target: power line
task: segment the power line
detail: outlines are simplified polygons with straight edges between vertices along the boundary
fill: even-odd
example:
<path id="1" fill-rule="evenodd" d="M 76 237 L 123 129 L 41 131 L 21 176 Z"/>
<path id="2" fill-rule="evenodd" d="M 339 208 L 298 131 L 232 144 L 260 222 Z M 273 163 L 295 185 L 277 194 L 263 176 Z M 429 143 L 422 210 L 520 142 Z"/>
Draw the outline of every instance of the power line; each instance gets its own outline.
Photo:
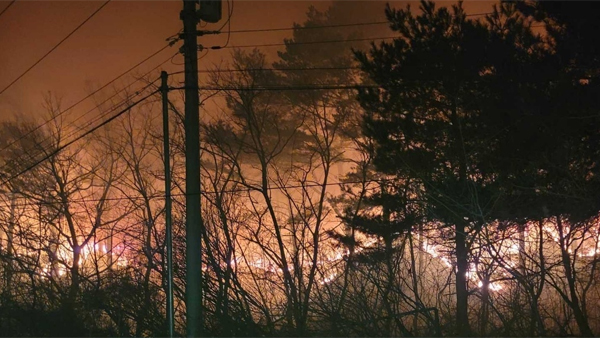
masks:
<path id="1" fill-rule="evenodd" d="M 81 115 L 71 122 L 69 125 L 74 125 L 78 121 L 91 112 L 100 108 L 100 106 L 122 93 L 129 88 L 134 84 L 140 81 L 145 77 L 161 66 L 172 58 L 171 56 L 165 60 L 142 75 L 131 83 L 96 105 L 96 106 L 90 109 L 85 113 Z M 87 125 L 91 125 L 95 122 L 100 120 L 110 113 L 114 111 L 132 97 L 124 97 L 121 101 L 105 112 L 99 116 L 87 122 Z M 158 79 L 158 78 L 150 82 L 143 87 L 136 90 L 134 96 L 138 95 L 147 89 L 155 83 Z M 65 137 L 67 139 L 78 132 L 84 129 L 86 127 L 82 127 L 72 132 Z"/>
<path id="2" fill-rule="evenodd" d="M 317 84 L 295 85 L 269 86 L 258 86 L 254 87 L 248 86 L 231 86 L 225 85 L 221 86 L 217 85 L 200 86 L 198 90 L 215 91 L 240 91 L 244 92 L 263 91 L 288 91 L 321 90 L 336 90 L 359 89 L 380 89 L 387 90 L 390 88 L 402 87 L 410 83 L 421 83 L 425 82 L 442 84 L 449 79 L 439 78 L 404 79 L 398 78 L 395 83 L 371 84 L 373 85 L 356 83 L 346 84 Z M 525 83 L 544 83 L 562 80 L 561 78 L 548 78 L 528 81 Z M 485 80 L 485 76 L 480 78 L 464 78 L 459 80 L 465 83 L 478 83 Z M 171 90 L 182 90 L 186 88 L 184 87 L 170 87 Z M 592 77 L 577 77 L 578 80 L 585 79 L 595 79 Z M 180 72 L 176 72 L 175 74 L 180 74 Z M 515 80 L 508 79 L 512 82 Z M 240 71 L 246 71 L 243 69 Z"/>
<path id="3" fill-rule="evenodd" d="M 33 169 L 40 164 L 52 157 L 56 155 L 63 150 L 81 139 L 97 130 L 103 126 L 109 123 L 130 110 L 130 109 L 134 107 L 156 93 L 157 91 L 151 93 L 133 103 L 108 119 L 79 136 L 63 145 L 59 147 L 41 159 L 32 164 L 18 173 L 14 175 L 3 181 L 0 185 L 4 185 L 16 178 Z"/>
<path id="4" fill-rule="evenodd" d="M 98 121 L 100 121 L 106 116 L 113 112 L 128 101 L 132 97 L 126 97 L 114 106 L 100 115 L 87 122 L 87 126 L 91 125 Z M 86 127 L 82 127 L 67 134 L 64 138 L 67 139 L 73 136 Z M 135 96 L 139 93 L 144 91 L 155 83 L 158 80 L 154 80 L 154 81 L 148 84 L 142 88 L 138 90 Z M 112 95 L 112 97 L 116 96 L 125 90 L 124 89 Z M 78 119 L 74 120 L 72 124 L 74 124 L 80 118 L 84 116 L 82 114 Z M 86 114 L 92 111 L 97 109 L 97 106 L 88 111 Z M 108 101 L 110 99 L 106 99 L 103 103 Z"/>
<path id="5" fill-rule="evenodd" d="M 213 69 L 204 69 L 198 70 L 198 73 L 226 73 L 249 72 L 264 71 L 285 72 L 308 71 L 316 71 L 345 70 L 360 70 L 363 68 L 356 66 L 346 66 L 344 67 L 309 67 L 287 68 L 275 68 L 271 67 L 255 68 L 231 68 L 221 69 L 217 68 Z M 184 74 L 184 71 L 179 71 L 177 72 L 169 73 L 169 75 L 175 75 Z"/>
<path id="6" fill-rule="evenodd" d="M 131 97 L 127 97 L 122 100 L 117 104 L 94 119 L 90 121 L 84 126 L 80 128 L 76 129 L 65 135 L 61 135 L 61 139 L 67 140 L 79 132 L 83 130 L 88 126 L 92 126 L 95 122 L 100 121 L 106 116 L 115 111 L 127 101 Z M 37 154 L 28 154 L 30 158 L 34 158 L 39 155 L 46 153 L 47 150 L 42 148 Z M 136 95 L 142 92 L 153 84 L 156 80 L 150 83 L 138 91 Z M 38 142 L 43 145 L 46 141 L 51 139 L 53 135 L 49 135 L 48 137 Z M 109 100 L 113 97 L 121 93 L 124 89 L 116 93 L 112 96 L 103 102 L 103 103 Z M 0 168 L 0 172 L 11 165 L 8 163 L 1 167 Z M 93 107 L 95 108 L 90 109 L 86 114 L 94 110 L 98 109 L 98 107 Z M 72 123 L 74 124 L 81 116 L 77 119 Z"/>
<path id="7" fill-rule="evenodd" d="M 283 72 L 304 71 L 317 71 L 340 70 L 360 70 L 360 67 L 316 67 L 294 68 L 271 68 L 268 67 L 264 68 L 254 68 L 232 69 L 213 69 L 215 70 L 208 69 L 204 69 L 198 70 L 198 73 L 214 73 L 227 72 L 231 73 L 238 72 L 267 71 L 279 71 Z M 175 75 L 184 74 L 186 71 L 179 71 L 168 74 L 171 75 Z"/>
<path id="8" fill-rule="evenodd" d="M 236 30 L 232 30 L 231 33 L 244 33 L 267 32 L 283 31 L 298 30 L 304 30 L 317 29 L 330 28 L 345 27 L 364 26 L 385 24 L 389 24 L 389 21 L 378 21 L 374 22 L 351 23 L 347 24 L 338 24 L 315 26 L 306 26 L 286 27 L 276 28 L 254 29 Z"/>
<path id="9" fill-rule="evenodd" d="M 55 116 L 21 136 L 17 139 L 11 142 L 0 151 L 1 152 L 7 149 L 14 144 L 18 142 L 68 111 L 85 100 L 102 90 L 136 68 L 164 50 L 171 45 L 166 45 L 150 55 L 96 90 L 80 100 L 66 109 L 60 112 Z M 139 78 L 134 81 L 83 114 L 70 123 L 71 125 L 93 111 L 100 108 L 98 107 L 107 102 L 131 86 L 145 77 L 171 59 L 172 55 L 148 71 Z M 88 126 L 100 120 L 110 113 L 116 110 L 120 106 L 124 104 L 131 97 L 126 97 L 117 104 L 103 114 L 87 123 Z M 64 136 L 66 140 L 86 127 L 81 127 Z M 156 80 L 136 91 L 136 95 L 142 92 L 152 85 Z M 51 134 L 41 142 L 52 138 Z M 0 168 L 2 170 L 8 166 L 8 164 Z M 30 154 L 30 158 L 35 156 Z M 44 152 L 43 149 L 40 154 Z"/>
<path id="10" fill-rule="evenodd" d="M 383 89 L 388 88 L 391 86 L 357 84 L 339 85 L 332 84 L 330 85 L 321 85 L 277 86 L 245 87 L 223 86 L 203 86 L 199 87 L 199 90 L 214 91 L 234 91 L 251 92 L 255 91 L 259 92 L 272 91 L 301 91 L 316 90 L 314 91 L 323 90 L 339 90 L 362 89 Z M 443 80 L 413 80 L 409 82 L 421 82 L 425 81 L 434 82 Z M 171 87 L 168 89 L 177 90 L 182 90 L 186 87 Z"/>
<path id="11" fill-rule="evenodd" d="M 352 84 L 350 85 L 318 85 L 296 86 L 283 86 L 261 87 L 244 87 L 222 86 L 223 87 L 209 86 L 199 87 L 199 90 L 216 91 L 292 91 L 315 90 L 333 90 L 356 89 L 365 89 L 370 88 L 374 89 L 378 88 L 382 88 L 381 86 L 371 85 Z M 182 90 L 186 87 L 171 87 L 168 89 L 177 90 Z"/>
<path id="12" fill-rule="evenodd" d="M 12 0 L 0 13 L 0 17 L 14 4 L 16 0 Z"/>
<path id="13" fill-rule="evenodd" d="M 167 44 L 141 61 L 137 63 L 122 73 L 94 91 L 60 112 L 55 116 L 51 118 L 39 125 L 34 128 L 17 139 L 10 142 L 4 147 L 0 149 L 0 153 L 3 152 L 9 148 L 14 144 L 22 140 L 26 137 L 37 131 L 43 127 L 57 118 L 61 116 L 86 100 L 96 94 L 121 78 L 139 66 L 169 47 L 169 45 Z M 159 66 L 165 63 L 163 61 Z M 157 68 L 156 66 L 153 70 Z"/>
<path id="14" fill-rule="evenodd" d="M 341 27 L 362 26 L 384 24 L 389 24 L 389 21 L 376 21 L 374 22 L 351 23 L 345 24 L 338 24 L 314 26 L 298 26 L 292 27 L 272 28 L 256 29 L 234 30 L 228 31 L 228 34 L 239 33 L 269 32 L 276 31 L 303 30 L 311 29 L 332 28 Z M 359 38 L 339 40 L 320 41 L 302 42 L 279 43 L 250 45 L 228 46 L 217 46 L 205 47 L 203 48 L 215 50 L 229 48 L 241 48 L 264 47 L 272 47 L 290 45 L 299 45 L 325 43 L 335 43 L 359 41 L 378 40 L 392 38 L 397 38 L 395 37 L 379 37 L 377 38 Z M 480 13 L 466 14 L 467 17 L 476 16 L 482 16 L 492 14 L 492 12 L 484 12 Z M 221 34 L 220 30 L 216 31 L 202 31 L 201 35 L 212 34 Z"/>
<path id="15" fill-rule="evenodd" d="M 126 97 L 117 104 L 94 119 L 90 121 L 88 121 L 87 125 L 80 128 L 72 131 L 61 137 L 61 139 L 67 140 L 79 132 L 83 130 L 88 126 L 92 126 L 95 122 L 100 121 L 106 116 L 115 111 L 121 106 L 128 101 L 131 97 Z M 142 92 L 154 84 L 158 79 L 156 79 L 137 91 L 135 96 Z M 31 159 L 39 155 L 44 154 L 47 150 L 42 148 L 36 155 L 28 154 Z M 100 104 L 108 101 L 109 100 L 126 89 L 122 89 L 109 98 Z M 53 136 L 51 135 L 39 142 L 40 144 L 44 144 L 45 141 L 50 139 Z M 10 166 L 10 163 L 8 163 L 1 167 L 0 168 L 0 174 L 2 170 Z M 86 114 L 94 110 L 98 109 L 98 107 L 93 107 L 95 108 L 90 109 Z M 72 122 L 74 124 L 79 118 Z M 154 68 L 157 68 L 161 65 L 159 65 Z M 132 84 L 138 81 L 137 79 L 136 81 L 132 83 Z M 167 60 L 162 63 L 164 63 L 169 60 Z"/>
<path id="16" fill-rule="evenodd" d="M 343 43 L 350 42 L 371 41 L 378 40 L 395 39 L 399 36 L 388 36 L 386 37 L 378 37 L 356 38 L 345 39 L 329 40 L 314 41 L 296 42 L 291 42 L 259 44 L 245 45 L 223 46 L 217 46 L 219 45 L 204 47 L 206 46 L 198 45 L 202 49 L 218 50 L 223 49 L 246 48 L 269 47 L 291 46 L 300 45 L 308 45 L 330 43 Z M 540 27 L 538 26 L 531 26 L 534 27 Z"/>
<path id="17" fill-rule="evenodd" d="M 18 81 L 37 65 L 55 50 L 63 43 L 69 38 L 101 10 L 112 0 L 108 0 L 105 2 L 89 16 L 56 45 L 52 48 L 38 60 L 8 85 L 0 91 L 0 95 L 4 93 L 8 89 Z"/>
<path id="18" fill-rule="evenodd" d="M 315 29 L 334 28 L 364 26 L 374 25 L 389 24 L 389 21 L 375 21 L 373 22 L 361 22 L 357 23 L 335 24 L 326 25 L 310 26 L 304 26 L 284 27 L 274 28 L 252 29 L 232 30 L 227 32 L 232 34 L 237 33 L 245 33 L 268 32 L 282 31 L 299 30 L 308 30 Z M 481 16 L 485 15 L 492 14 L 490 11 L 486 13 L 479 13 L 467 14 L 466 17 L 477 16 Z M 209 34 L 219 34 L 221 31 L 210 31 Z"/>
<path id="19" fill-rule="evenodd" d="M 227 22 L 223 24 L 219 30 L 220 33 L 226 24 L 228 26 L 227 39 L 225 45 L 222 47 L 227 47 L 229 43 L 231 35 L 231 20 L 233 15 L 234 7 L 234 0 L 231 0 L 231 5 L 229 1 L 230 0 L 227 0 L 228 10 L 228 17 Z"/>
<path id="20" fill-rule="evenodd" d="M 103 101 L 80 116 L 68 125 L 73 125 L 80 119 L 84 116 L 99 108 L 103 104 L 122 93 L 125 90 L 130 87 L 134 84 L 142 79 L 156 69 L 168 61 L 170 57 L 165 60 L 147 72 L 138 79 L 132 82 Z M 117 104 L 102 114 L 98 117 L 87 122 L 87 127 L 98 121 L 102 120 L 104 117 L 113 112 L 119 107 L 125 103 L 132 97 L 126 97 Z M 66 134 L 63 138 L 66 140 L 75 135 L 79 132 L 86 128 L 84 126 Z M 157 78 L 142 88 L 136 91 L 136 95 L 144 91 L 157 81 Z M 29 157 L 34 157 L 45 152 L 42 148 L 38 154 L 34 155 L 29 154 Z M 50 138 L 54 135 L 50 135 L 41 141 L 42 145 L 46 140 L 52 139 Z M 10 165 L 7 164 L 0 168 L 0 172 L 4 169 Z M 31 131 L 24 135 L 18 139 L 21 139 L 31 133 Z"/>
<path id="21" fill-rule="evenodd" d="M 343 43 L 347 42 L 370 41 L 376 40 L 395 39 L 399 36 L 388 36 L 386 37 L 378 37 L 358 38 L 346 39 L 330 40 L 312 41 L 300 42 L 278 43 L 262 44 L 248 45 L 226 46 L 223 47 L 219 46 L 204 47 L 204 48 L 216 50 L 220 49 L 241 48 L 269 47 L 283 46 L 304 45 L 320 44 L 329 43 Z"/>

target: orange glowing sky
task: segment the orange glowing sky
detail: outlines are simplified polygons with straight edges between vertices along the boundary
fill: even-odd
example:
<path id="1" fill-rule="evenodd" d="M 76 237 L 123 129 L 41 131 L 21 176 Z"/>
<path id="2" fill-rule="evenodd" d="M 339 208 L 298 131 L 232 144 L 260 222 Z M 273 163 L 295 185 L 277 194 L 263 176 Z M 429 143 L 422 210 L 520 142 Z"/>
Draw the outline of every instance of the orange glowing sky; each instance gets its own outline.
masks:
<path id="1" fill-rule="evenodd" d="M 178 16 L 183 4 L 180 0 L 152 1 L 113 0 L 72 36 L 24 77 L 0 96 L 0 120 L 10 116 L 37 116 L 43 112 L 42 104 L 44 95 L 50 92 L 62 98 L 64 108 L 70 105 L 156 51 L 166 44 L 165 39 L 178 31 L 183 26 Z M 0 18 L 0 91 L 68 34 L 99 6 L 104 1 L 43 1 L 17 0 Z M 231 25 L 231 30 L 291 27 L 294 22 L 303 22 L 310 4 L 323 11 L 330 5 L 332 1 L 261 1 L 235 0 Z M 385 1 L 348 1 L 348 22 L 384 21 L 383 9 Z M 281 43 L 284 37 L 290 37 L 291 31 L 231 34 L 229 46 L 271 43 Z M 141 74 L 154 67 L 176 52 L 181 43 L 177 43 L 138 68 L 134 74 Z M 229 58 L 231 49 L 212 51 L 200 61 L 200 69 Z M 489 12 L 492 2 L 467 1 L 464 5 L 468 13 Z M 382 27 L 364 26 L 364 37 L 391 35 L 390 31 Z M 225 43 L 226 34 L 215 37 L 201 37 L 198 42 L 208 45 L 221 45 Z M 167 62 L 163 69 L 172 72 L 183 70 L 182 66 Z M 222 23 L 209 25 L 204 29 L 218 29 Z M 393 7 L 404 7 L 407 2 L 393 2 Z M 0 0 L 0 10 L 10 3 L 6 0 Z M 277 48 L 264 48 L 267 53 L 273 53 Z M 91 106 L 91 102 L 75 109 L 83 109 Z M 449 5 L 455 2 L 442 1 L 440 5 Z M 174 63 L 180 63 L 183 57 L 176 57 Z M 225 2 L 222 9 L 228 10 Z"/>

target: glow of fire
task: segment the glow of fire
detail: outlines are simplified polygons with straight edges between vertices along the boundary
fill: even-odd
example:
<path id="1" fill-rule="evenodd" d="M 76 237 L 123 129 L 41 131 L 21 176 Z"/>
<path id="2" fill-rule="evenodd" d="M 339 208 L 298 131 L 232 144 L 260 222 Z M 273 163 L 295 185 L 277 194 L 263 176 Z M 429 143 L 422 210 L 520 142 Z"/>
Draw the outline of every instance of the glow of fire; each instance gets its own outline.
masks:
<path id="1" fill-rule="evenodd" d="M 110 249 L 104 243 L 91 242 L 81 247 L 81 253 L 79 259 L 80 266 L 84 266 L 94 259 L 101 258 L 109 256 L 117 268 L 123 268 L 130 266 L 130 262 L 126 257 L 125 247 L 122 243 Z M 41 276 L 50 277 L 53 272 L 60 277 L 67 274 L 67 267 L 72 264 L 73 252 L 66 242 L 57 246 L 55 254 L 62 263 L 55 267 L 51 267 L 49 263 L 42 267 L 40 272 Z M 419 234 L 417 237 L 424 252 L 437 259 L 447 267 L 452 269 L 455 265 L 449 253 L 445 252 L 442 246 L 430 242 L 426 237 L 435 237 L 433 233 L 423 235 Z M 539 240 L 539 236 L 545 234 L 555 243 L 560 243 L 560 235 L 554 223 L 546 222 L 542 227 L 542 234 L 537 231 L 533 231 L 527 226 L 524 230 L 523 235 L 526 241 L 535 243 Z M 587 237 L 580 240 L 586 243 L 577 253 L 577 257 L 594 257 L 599 254 L 600 234 L 595 231 L 588 233 Z M 518 255 L 522 249 L 522 243 L 513 238 L 516 233 L 502 243 L 498 252 L 507 257 Z M 279 274 L 284 271 L 276 264 L 267 260 L 258 258 L 247 263 L 247 265 L 272 273 Z M 348 256 L 351 252 L 346 248 L 338 248 L 326 255 L 325 259 L 317 263 L 321 265 L 336 263 Z M 479 279 L 477 265 L 471 264 L 466 274 L 467 279 L 479 288 L 485 287 L 485 283 Z M 326 269 L 321 276 L 320 285 L 331 283 L 339 274 L 334 269 L 330 269 Z M 355 249 L 355 253 L 359 253 L 368 248 L 378 244 L 378 238 L 367 237 L 360 247 Z M 504 288 L 500 282 L 492 282 L 487 284 L 487 288 L 491 291 L 497 292 Z M 25 255 L 33 257 L 39 253 L 33 252 L 21 251 L 17 249 L 16 255 Z M 514 269 L 517 265 L 513 259 L 505 259 L 506 266 Z M 231 266 L 239 265 L 245 261 L 235 258 L 230 261 Z M 563 231 L 571 231 L 570 227 L 564 224 Z M 567 252 L 573 255 L 573 249 L 567 246 Z M 500 271 L 501 274 L 506 275 L 506 271 Z M 311 264 L 311 262 L 304 262 L 304 264 Z M 202 268 L 206 271 L 207 267 Z"/>

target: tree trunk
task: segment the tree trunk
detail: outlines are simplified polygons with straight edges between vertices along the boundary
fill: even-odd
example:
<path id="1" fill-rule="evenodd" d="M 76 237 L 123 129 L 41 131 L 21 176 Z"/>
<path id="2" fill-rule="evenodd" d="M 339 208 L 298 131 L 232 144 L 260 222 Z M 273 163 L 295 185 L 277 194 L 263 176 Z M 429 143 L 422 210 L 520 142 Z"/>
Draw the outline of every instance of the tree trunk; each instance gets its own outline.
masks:
<path id="1" fill-rule="evenodd" d="M 468 257 L 466 245 L 466 235 L 464 223 L 460 222 L 456 225 L 455 238 L 457 262 L 456 279 L 456 290 L 457 300 L 456 307 L 457 335 L 460 336 L 465 337 L 470 335 L 470 329 L 468 319 L 468 293 L 467 284 L 468 262 Z"/>
<path id="2" fill-rule="evenodd" d="M 539 300 L 543 291 L 545 283 L 546 273 L 545 255 L 544 250 L 543 228 L 543 224 L 542 220 L 538 220 L 538 229 L 539 233 L 538 250 L 540 270 L 539 284 L 536 292 L 531 294 L 533 295 L 531 304 L 531 308 L 533 320 L 537 321 L 537 332 L 538 336 L 546 336 L 544 322 L 539 311 Z"/>
<path id="3" fill-rule="evenodd" d="M 7 231 L 7 257 L 8 257 L 6 269 L 6 290 L 5 290 L 8 295 L 12 296 L 12 289 L 13 273 L 14 269 L 13 262 L 15 256 L 14 253 L 13 241 L 14 241 L 13 235 L 16 221 L 15 212 L 16 205 L 15 202 L 15 197 L 14 193 L 11 193 L 10 218 Z"/>
<path id="4" fill-rule="evenodd" d="M 487 336 L 487 330 L 489 319 L 489 306 L 490 296 L 489 287 L 490 285 L 489 276 L 485 276 L 484 280 L 482 282 L 481 293 L 482 291 L 481 300 L 481 304 L 480 321 L 479 336 Z"/>
<path id="5" fill-rule="evenodd" d="M 557 227 L 559 234 L 559 241 L 563 266 L 569 289 L 570 300 L 566 302 L 572 308 L 574 316 L 579 328 L 581 336 L 592 337 L 594 336 L 591 329 L 587 318 L 581 306 L 576 288 L 576 274 L 571 265 L 571 258 L 569 255 L 567 248 L 568 243 L 563 232 L 563 225 L 561 217 L 557 215 Z"/>
<path id="6" fill-rule="evenodd" d="M 81 247 L 78 245 L 74 245 L 73 250 L 73 261 L 72 266 L 70 270 L 71 274 L 71 284 L 69 290 L 69 297 L 68 301 L 70 305 L 74 305 L 76 300 L 77 295 L 79 290 L 80 279 L 79 272 L 79 262 L 81 255 Z"/>

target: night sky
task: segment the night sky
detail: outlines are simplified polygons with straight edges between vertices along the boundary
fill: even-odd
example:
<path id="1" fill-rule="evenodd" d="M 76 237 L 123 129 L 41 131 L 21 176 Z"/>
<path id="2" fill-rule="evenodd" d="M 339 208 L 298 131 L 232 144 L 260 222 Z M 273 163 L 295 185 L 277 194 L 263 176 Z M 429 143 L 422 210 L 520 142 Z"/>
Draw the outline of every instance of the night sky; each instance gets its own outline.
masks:
<path id="1" fill-rule="evenodd" d="M 178 16 L 182 6 L 182 1 L 125 1 L 113 0 L 59 47 L 26 75 L 0 96 L 0 117 L 19 115 L 24 117 L 39 116 L 44 96 L 50 92 L 62 99 L 63 108 L 69 106 L 164 46 L 166 38 L 176 33 L 183 26 Z M 5 87 L 55 45 L 101 5 L 104 1 L 39 1 L 17 0 L 0 18 L 0 88 Z M 308 8 L 312 5 L 323 11 L 330 5 L 331 1 L 235 1 L 230 30 L 236 30 L 291 27 L 294 22 L 303 22 Z M 383 21 L 384 1 L 348 1 L 348 23 L 360 22 Z M 290 37 L 291 31 L 277 31 L 273 32 L 231 34 L 229 46 L 271 43 L 281 43 L 284 37 Z M 132 74 L 143 74 L 174 54 L 182 43 L 178 42 L 175 46 L 167 49 L 136 69 Z M 217 51 L 212 51 L 199 62 L 199 69 L 218 63 L 229 58 L 231 48 Z M 384 25 L 364 27 L 364 37 L 388 36 L 391 32 Z M 464 4 L 469 13 L 488 12 L 492 3 L 472 1 Z M 226 33 L 221 35 L 200 38 L 199 43 L 207 45 L 223 45 L 227 39 Z M 183 66 L 168 62 L 161 67 L 170 72 L 181 71 Z M 73 115 L 93 107 L 93 101 L 79 105 Z M 130 82 L 131 78 L 124 77 L 112 90 Z M 209 25 L 204 29 L 218 29 L 225 20 Z M 272 56 L 279 47 L 269 47 L 262 50 Z M 184 58 L 178 56 L 173 59 L 174 63 L 180 64 Z M 7 6 L 10 1 L 0 1 L 0 8 Z M 403 8 L 406 2 L 397 2 L 392 4 Z M 224 18 L 226 18 L 227 4 L 223 2 Z M 454 2 L 441 2 L 440 5 L 450 4 Z"/>

